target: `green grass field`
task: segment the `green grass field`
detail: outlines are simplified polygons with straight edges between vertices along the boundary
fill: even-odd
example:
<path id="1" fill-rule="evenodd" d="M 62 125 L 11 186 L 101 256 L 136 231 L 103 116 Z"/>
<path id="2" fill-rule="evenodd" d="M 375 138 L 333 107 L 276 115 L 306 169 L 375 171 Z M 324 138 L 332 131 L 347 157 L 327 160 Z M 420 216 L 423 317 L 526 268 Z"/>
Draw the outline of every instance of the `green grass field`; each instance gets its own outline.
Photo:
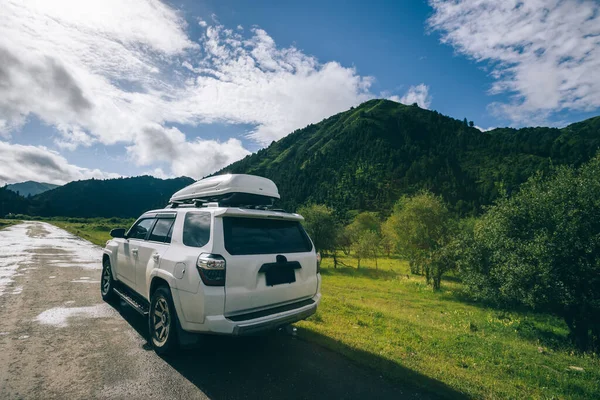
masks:
<path id="1" fill-rule="evenodd" d="M 331 259 L 323 260 L 323 300 L 317 313 L 308 320 L 300 323 L 301 335 L 346 355 L 357 362 L 379 370 L 388 377 L 399 382 L 410 382 L 452 397 L 458 392 L 477 398 L 494 398 L 585 399 L 600 398 L 600 361 L 597 355 L 580 355 L 568 344 L 566 323 L 556 317 L 524 311 L 501 310 L 470 302 L 464 296 L 462 285 L 455 279 L 444 279 L 441 292 L 435 293 L 426 285 L 422 277 L 410 275 L 407 262 L 389 258 L 379 260 L 379 270 L 375 270 L 374 263 L 363 263 L 374 267 L 358 269 L 348 267 L 333 269 Z M 341 259 L 347 264 L 356 265 L 353 259 Z"/>
<path id="2" fill-rule="evenodd" d="M 6 228 L 6 227 L 17 224 L 21 222 L 20 220 L 14 220 L 0 219 L 0 229 Z"/>
<path id="3" fill-rule="evenodd" d="M 106 241 L 110 239 L 110 231 L 115 228 L 129 228 L 136 219 L 127 219 L 111 218 L 109 219 L 95 218 L 86 220 L 84 219 L 57 220 L 50 220 L 46 221 L 67 231 L 83 238 L 97 245 L 104 247 Z"/>
<path id="4" fill-rule="evenodd" d="M 379 270 L 375 270 L 373 262 L 363 261 L 360 271 L 353 267 L 333 268 L 331 259 L 324 259 L 322 271 L 323 283 L 323 300 L 317 313 L 308 320 L 298 324 L 300 336 L 346 355 L 355 362 L 377 370 L 394 381 L 420 386 L 446 396 L 497 399 L 587 399 L 600 398 L 600 360 L 597 355 L 578 354 L 567 341 L 567 328 L 563 321 L 553 316 L 525 311 L 496 309 L 469 301 L 458 279 L 450 277 L 443 281 L 441 292 L 433 293 L 420 276 L 410 275 L 406 261 L 394 258 L 379 259 Z M 102 246 L 108 240 L 110 229 L 117 227 L 129 227 L 134 220 L 95 219 L 87 221 L 47 221 Z M 343 263 L 355 266 L 357 262 L 350 258 L 342 258 Z"/>

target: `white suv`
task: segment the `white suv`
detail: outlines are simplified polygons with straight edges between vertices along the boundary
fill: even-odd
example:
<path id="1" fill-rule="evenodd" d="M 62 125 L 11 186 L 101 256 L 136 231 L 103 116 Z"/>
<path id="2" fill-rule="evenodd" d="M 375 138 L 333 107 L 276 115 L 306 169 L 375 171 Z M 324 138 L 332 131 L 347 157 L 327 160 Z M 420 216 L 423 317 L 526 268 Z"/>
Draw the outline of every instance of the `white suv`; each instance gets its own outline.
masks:
<path id="1" fill-rule="evenodd" d="M 174 349 L 178 344 L 179 331 L 235 335 L 249 334 L 272 329 L 304 319 L 316 312 L 320 299 L 320 275 L 316 252 L 310 239 L 300 223 L 303 219 L 300 215 L 275 210 L 222 206 L 217 203 L 203 204 L 197 201 L 192 204 L 173 204 L 168 208 L 145 212 L 126 233 L 124 228 L 113 230 L 104 250 L 101 292 L 103 299 L 107 301 L 119 296 L 137 311 L 148 316 L 151 341 L 157 353 L 164 353 Z"/>

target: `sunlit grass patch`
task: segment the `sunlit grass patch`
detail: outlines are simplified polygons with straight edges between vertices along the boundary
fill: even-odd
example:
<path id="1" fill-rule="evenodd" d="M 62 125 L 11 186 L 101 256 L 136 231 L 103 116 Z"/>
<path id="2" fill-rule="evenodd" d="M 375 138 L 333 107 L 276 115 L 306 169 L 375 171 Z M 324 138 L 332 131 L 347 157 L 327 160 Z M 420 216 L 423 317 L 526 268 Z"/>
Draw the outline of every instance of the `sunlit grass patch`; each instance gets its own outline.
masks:
<path id="1" fill-rule="evenodd" d="M 343 353 L 358 362 L 379 370 L 393 380 L 428 386 L 431 382 L 406 375 L 406 368 L 390 368 L 390 362 L 417 372 L 419 376 L 435 379 L 462 393 L 479 398 L 600 398 L 600 361 L 596 355 L 580 355 L 572 348 L 567 338 L 568 329 L 562 320 L 554 316 L 522 310 L 502 310 L 468 301 L 459 279 L 452 278 L 443 282 L 441 291 L 434 293 L 421 276 L 410 275 L 407 263 L 401 260 L 385 258 L 379 260 L 379 270 L 371 260 L 362 261 L 360 270 L 356 270 L 356 260 L 342 256 L 341 261 L 348 266 L 333 269 L 332 259 L 324 258 L 322 267 L 323 299 L 318 313 L 310 319 L 299 324 L 301 335 Z M 365 351 L 376 357 L 364 357 Z M 570 366 L 584 368 L 580 372 Z"/>

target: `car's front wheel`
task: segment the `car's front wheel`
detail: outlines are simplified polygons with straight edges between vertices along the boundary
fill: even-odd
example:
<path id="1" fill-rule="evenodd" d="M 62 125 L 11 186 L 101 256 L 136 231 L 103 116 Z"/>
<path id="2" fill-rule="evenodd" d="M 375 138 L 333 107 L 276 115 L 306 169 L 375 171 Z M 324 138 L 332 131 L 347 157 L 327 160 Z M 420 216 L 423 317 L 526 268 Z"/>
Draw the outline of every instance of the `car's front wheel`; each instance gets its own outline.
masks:
<path id="1" fill-rule="evenodd" d="M 177 318 L 170 290 L 166 287 L 162 286 L 154 291 L 151 298 L 149 314 L 149 328 L 152 344 L 157 354 L 164 354 L 171 353 L 177 349 L 178 345 L 177 330 Z"/>
<path id="2" fill-rule="evenodd" d="M 115 293 L 113 292 L 114 282 L 112 274 L 111 266 L 110 261 L 107 257 L 103 261 L 103 266 L 101 278 L 101 293 L 103 300 L 107 302 L 111 302 L 115 297 Z"/>

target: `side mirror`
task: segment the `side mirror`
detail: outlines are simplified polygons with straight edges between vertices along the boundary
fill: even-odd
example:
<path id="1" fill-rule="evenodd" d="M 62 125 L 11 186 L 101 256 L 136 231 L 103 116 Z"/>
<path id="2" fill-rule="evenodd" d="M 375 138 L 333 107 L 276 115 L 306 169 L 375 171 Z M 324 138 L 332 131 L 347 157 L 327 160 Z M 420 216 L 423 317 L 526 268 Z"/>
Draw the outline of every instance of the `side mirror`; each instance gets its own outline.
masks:
<path id="1" fill-rule="evenodd" d="M 117 229 L 112 229 L 110 233 L 111 237 L 116 238 L 125 238 L 125 234 L 126 230 L 123 228 L 115 228 Z"/>

